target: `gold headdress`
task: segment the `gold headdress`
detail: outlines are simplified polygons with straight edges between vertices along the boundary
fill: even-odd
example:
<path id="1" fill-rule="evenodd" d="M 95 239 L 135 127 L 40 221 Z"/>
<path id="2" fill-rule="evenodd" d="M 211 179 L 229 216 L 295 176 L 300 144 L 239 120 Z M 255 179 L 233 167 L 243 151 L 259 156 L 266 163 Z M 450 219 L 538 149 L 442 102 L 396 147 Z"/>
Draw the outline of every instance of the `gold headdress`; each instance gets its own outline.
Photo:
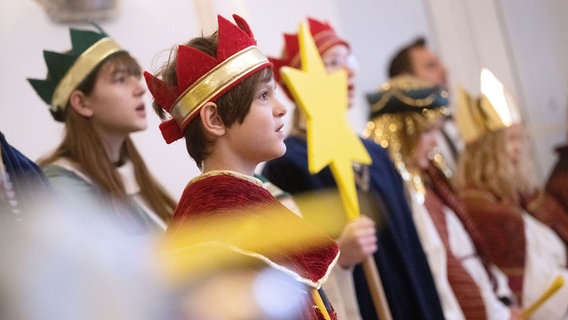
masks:
<path id="1" fill-rule="evenodd" d="M 443 119 L 450 115 L 448 104 L 448 92 L 439 87 L 433 86 L 412 76 L 404 75 L 393 78 L 382 86 L 378 92 L 366 95 L 371 108 L 371 118 L 362 136 L 372 139 L 383 147 L 388 148 L 391 158 L 404 179 L 414 184 L 417 189 L 423 189 L 419 172 L 413 172 L 407 165 L 414 155 L 415 148 L 418 144 L 421 134 Z M 444 159 L 439 159 L 441 163 Z"/>
<path id="2" fill-rule="evenodd" d="M 404 151 L 405 147 L 409 147 L 413 145 L 410 141 L 417 140 L 421 133 L 429 128 L 439 120 L 450 115 L 448 104 L 448 93 L 439 87 L 431 85 L 413 76 L 404 75 L 393 78 L 382 85 L 379 91 L 367 95 L 367 100 L 370 105 L 370 119 L 363 134 L 366 137 L 371 138 L 377 143 L 393 152 L 399 153 Z"/>
<path id="3" fill-rule="evenodd" d="M 488 132 L 494 132 L 509 127 L 514 124 L 521 122 L 520 114 L 517 106 L 511 95 L 504 88 L 502 84 L 489 70 L 484 68 L 481 72 L 480 80 L 481 84 L 481 95 L 478 99 L 471 97 L 461 86 L 458 90 L 458 103 L 456 115 L 456 121 L 460 130 L 463 140 L 467 143 L 475 141 Z"/>

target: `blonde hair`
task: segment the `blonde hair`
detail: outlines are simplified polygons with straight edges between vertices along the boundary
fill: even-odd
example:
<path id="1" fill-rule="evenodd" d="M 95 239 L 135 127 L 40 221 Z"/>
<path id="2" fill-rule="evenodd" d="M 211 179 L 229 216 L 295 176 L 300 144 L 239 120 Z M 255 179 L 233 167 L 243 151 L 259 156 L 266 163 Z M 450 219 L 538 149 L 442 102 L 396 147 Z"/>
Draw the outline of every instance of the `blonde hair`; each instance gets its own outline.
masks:
<path id="1" fill-rule="evenodd" d="M 372 139 L 384 148 L 388 149 L 391 158 L 395 163 L 402 162 L 409 168 L 414 166 L 413 160 L 421 138 L 422 134 L 434 128 L 444 120 L 443 114 L 434 109 L 432 110 L 425 109 L 420 112 L 410 111 L 404 112 L 383 114 L 376 117 L 367 123 L 367 126 L 362 135 L 363 137 Z M 421 171 L 417 168 L 413 168 L 419 171 Z"/>
<path id="2" fill-rule="evenodd" d="M 475 188 L 489 191 L 500 200 L 505 199 L 510 199 L 518 203 L 520 195 L 534 190 L 534 184 L 527 171 L 528 167 L 526 161 L 520 161 L 519 165 L 515 166 L 511 165 L 507 151 L 506 145 L 505 128 L 494 132 L 489 132 L 483 135 L 476 141 L 467 144 L 464 150 L 460 155 L 455 182 L 460 189 Z"/>

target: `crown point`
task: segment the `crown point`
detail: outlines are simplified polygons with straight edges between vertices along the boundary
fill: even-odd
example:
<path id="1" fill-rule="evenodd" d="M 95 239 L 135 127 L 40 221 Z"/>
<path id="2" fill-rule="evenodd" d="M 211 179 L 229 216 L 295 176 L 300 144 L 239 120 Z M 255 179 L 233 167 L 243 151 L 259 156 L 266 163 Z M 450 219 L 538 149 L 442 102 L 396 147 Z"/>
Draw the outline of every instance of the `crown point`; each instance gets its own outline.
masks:
<path id="1" fill-rule="evenodd" d="M 183 45 L 179 45 L 178 47 L 176 71 L 178 86 L 180 88 L 186 88 L 196 81 L 209 70 L 211 70 L 214 66 L 218 64 L 217 59 L 204 52 L 189 46 Z"/>
<path id="2" fill-rule="evenodd" d="M 224 45 L 219 45 L 217 49 L 217 60 L 222 61 L 234 54 L 236 47 L 246 48 L 247 47 L 256 45 L 256 41 L 252 35 L 250 29 L 244 20 L 240 23 L 244 23 L 242 27 L 234 24 L 221 16 L 219 16 L 219 29 L 218 33 L 219 43 Z"/>
<path id="3" fill-rule="evenodd" d="M 273 67 L 272 66 L 273 70 L 274 78 L 276 82 L 281 83 L 282 80 L 280 70 L 281 67 L 287 66 L 287 61 L 281 59 L 270 57 L 268 58 Z"/>
<path id="4" fill-rule="evenodd" d="M 33 79 L 27 79 L 42 100 L 48 104 L 51 104 L 51 100 L 53 95 L 53 91 L 50 87 L 54 86 L 51 82 L 47 80 Z"/>
<path id="5" fill-rule="evenodd" d="M 73 53 L 74 55 L 79 56 L 83 52 L 84 52 L 95 43 L 101 39 L 106 37 L 106 34 L 102 34 L 88 30 L 70 29 L 70 34 Z"/>
<path id="6" fill-rule="evenodd" d="M 100 32 L 94 32 L 89 30 L 69 29 L 72 45 L 72 49 L 61 53 L 44 50 L 43 54 L 48 70 L 48 79 L 42 82 L 30 81 L 30 83 L 42 99 L 50 106 L 50 110 L 56 121 L 64 121 L 64 111 L 67 105 L 70 94 L 75 89 L 103 62 L 110 56 L 117 52 L 124 52 L 124 50 L 113 41 L 99 27 L 95 25 Z"/>
<path id="7" fill-rule="evenodd" d="M 299 44 L 298 35 L 296 34 L 284 34 L 285 47 L 284 48 L 284 56 L 283 58 L 292 60 L 291 59 L 299 52 Z"/>
<path id="8" fill-rule="evenodd" d="M 48 69 L 49 76 L 54 79 L 60 79 L 64 77 L 77 58 L 67 54 L 50 51 L 44 51 L 44 58 L 46 62 Z"/>
<path id="9" fill-rule="evenodd" d="M 168 143 L 183 137 L 183 132 L 202 106 L 209 101 L 213 101 L 238 82 L 261 69 L 271 66 L 267 58 L 255 47 L 256 41 L 246 21 L 237 15 L 233 15 L 236 24 L 218 15 L 218 31 L 210 37 L 203 37 L 196 38 L 210 43 L 212 49 L 216 42 L 216 52 L 214 56 L 200 50 L 189 45 L 178 45 L 176 54 L 175 65 L 170 61 L 163 67 L 168 70 L 175 68 L 177 83 L 169 85 L 146 72 L 144 75 L 150 91 L 157 103 L 173 117 L 160 127 L 162 134 Z"/>
<path id="10" fill-rule="evenodd" d="M 154 98 L 159 105 L 167 111 L 169 112 L 174 102 L 177 95 L 177 88 L 168 85 L 161 80 L 153 76 L 149 72 L 145 71 L 144 76 L 148 88 Z"/>
<path id="11" fill-rule="evenodd" d="M 254 35 L 251 29 L 246 21 L 241 17 L 239 15 L 233 14 L 233 18 L 234 20 L 241 30 L 245 31 L 249 38 L 254 38 Z"/>

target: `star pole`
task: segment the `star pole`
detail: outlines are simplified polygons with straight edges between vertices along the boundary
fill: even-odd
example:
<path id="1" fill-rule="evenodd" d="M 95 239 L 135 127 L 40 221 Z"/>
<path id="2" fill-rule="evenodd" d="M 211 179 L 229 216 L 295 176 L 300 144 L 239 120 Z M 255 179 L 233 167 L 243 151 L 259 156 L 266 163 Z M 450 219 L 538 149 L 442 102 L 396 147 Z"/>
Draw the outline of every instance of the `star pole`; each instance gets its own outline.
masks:
<path id="1" fill-rule="evenodd" d="M 312 175 L 329 165 L 337 185 L 347 217 L 351 221 L 357 218 L 360 214 L 352 163 L 371 164 L 371 158 L 359 138 L 352 129 L 347 119 L 347 73 L 343 70 L 328 74 L 317 50 L 313 39 L 306 25 L 302 23 L 300 27 L 299 36 L 300 55 L 302 63 L 302 70 L 295 69 L 290 67 L 282 67 L 281 72 L 283 79 L 297 103 L 306 116 L 307 124 L 307 137 L 308 169 Z M 383 320 L 392 319 L 379 275 L 379 272 L 373 257 L 367 257 L 363 265 L 377 315 Z"/>

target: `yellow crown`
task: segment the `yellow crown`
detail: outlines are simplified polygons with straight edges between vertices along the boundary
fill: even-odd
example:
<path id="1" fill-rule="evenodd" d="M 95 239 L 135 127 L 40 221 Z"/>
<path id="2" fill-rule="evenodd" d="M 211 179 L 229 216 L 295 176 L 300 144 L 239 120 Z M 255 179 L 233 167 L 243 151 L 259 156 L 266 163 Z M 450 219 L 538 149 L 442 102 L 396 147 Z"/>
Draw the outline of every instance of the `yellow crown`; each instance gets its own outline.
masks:
<path id="1" fill-rule="evenodd" d="M 466 143 L 476 141 L 483 135 L 489 132 L 494 132 L 509 127 L 514 124 L 522 122 L 518 107 L 510 94 L 492 72 L 484 68 L 481 72 L 480 80 L 481 84 L 481 95 L 478 99 L 473 97 L 462 87 L 458 87 L 458 102 L 456 114 L 456 120 L 463 139 Z"/>

